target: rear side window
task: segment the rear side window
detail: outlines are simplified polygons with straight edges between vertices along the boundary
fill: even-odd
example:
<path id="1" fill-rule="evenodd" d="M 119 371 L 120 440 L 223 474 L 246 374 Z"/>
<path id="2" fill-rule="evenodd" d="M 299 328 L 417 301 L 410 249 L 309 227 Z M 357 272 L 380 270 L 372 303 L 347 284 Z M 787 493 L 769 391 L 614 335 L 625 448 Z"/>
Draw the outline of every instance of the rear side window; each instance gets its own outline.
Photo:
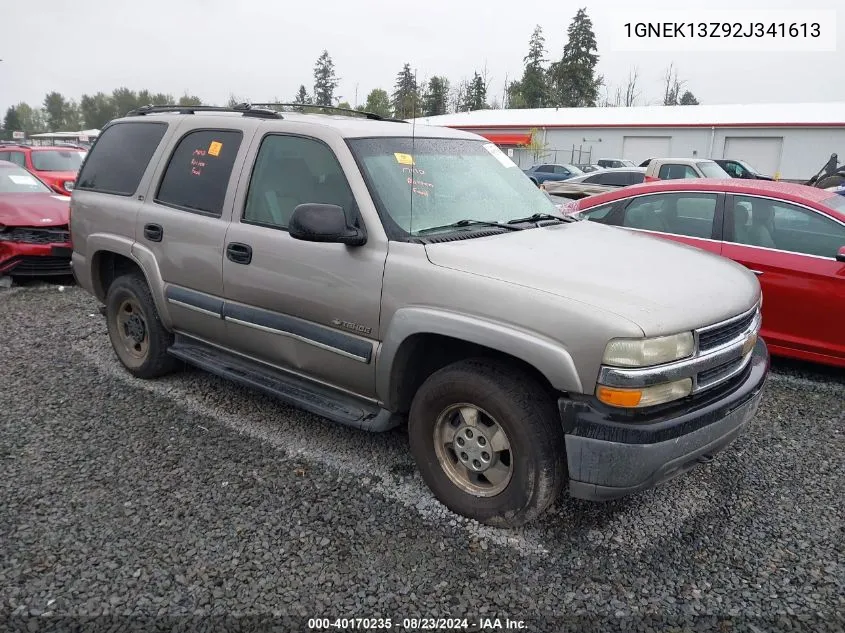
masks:
<path id="1" fill-rule="evenodd" d="M 624 172 L 609 172 L 607 173 L 597 174 L 588 179 L 585 179 L 585 182 L 611 186 L 625 186 L 629 184 L 630 180 L 628 173 Z"/>
<path id="2" fill-rule="evenodd" d="M 217 216 L 221 215 L 230 177 L 243 134 L 235 130 L 198 130 L 185 135 L 179 142 L 171 157 L 159 187 L 156 202 L 183 209 Z"/>
<path id="3" fill-rule="evenodd" d="M 88 190 L 126 196 L 133 195 L 137 189 L 145 170 L 167 129 L 167 124 L 160 122 L 131 122 L 115 124 L 105 129 L 98 138 L 83 165 L 75 186 L 76 189 Z"/>
<path id="4" fill-rule="evenodd" d="M 658 177 L 661 179 L 678 179 L 697 178 L 698 176 L 697 172 L 690 166 L 677 164 L 665 164 L 660 167 Z"/>

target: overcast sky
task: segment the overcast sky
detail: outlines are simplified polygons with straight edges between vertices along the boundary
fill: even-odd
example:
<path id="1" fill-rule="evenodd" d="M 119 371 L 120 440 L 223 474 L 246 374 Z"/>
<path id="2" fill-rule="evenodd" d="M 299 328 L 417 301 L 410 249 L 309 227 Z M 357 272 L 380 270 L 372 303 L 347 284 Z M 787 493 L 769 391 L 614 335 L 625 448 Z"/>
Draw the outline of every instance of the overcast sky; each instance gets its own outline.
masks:
<path id="1" fill-rule="evenodd" d="M 500 96 L 505 79 L 519 78 L 531 31 L 538 22 L 543 26 L 549 59 L 560 58 L 568 25 L 579 7 L 586 7 L 598 38 L 599 69 L 612 87 L 624 82 L 631 67 L 638 66 L 642 93 L 640 104 L 657 103 L 662 96 L 661 75 L 670 61 L 674 61 L 689 89 L 704 103 L 845 101 L 842 65 L 845 58 L 845 7 L 837 15 L 838 52 L 744 53 L 675 51 L 671 53 L 613 51 L 612 29 L 619 28 L 620 10 L 677 8 L 679 3 L 660 0 L 589 0 L 530 3 L 501 0 L 428 0 L 424 2 L 378 2 L 374 0 L 326 0 L 296 3 L 280 0 L 41 0 L 2 0 L 3 33 L 0 43 L 0 113 L 16 102 L 40 103 L 47 91 L 56 90 L 77 100 L 81 95 L 123 86 L 179 95 L 188 90 L 208 103 L 223 103 L 231 93 L 257 102 L 277 97 L 290 101 L 301 83 L 312 90 L 314 62 L 325 47 L 332 56 L 341 82 L 335 95 L 362 103 L 372 88 L 391 89 L 396 74 L 407 60 L 421 79 L 442 73 L 455 82 L 486 66 L 491 79 L 491 94 Z M 841 0 L 809 0 L 805 3 L 783 0 L 758 2 L 767 9 L 835 9 Z M 737 0 L 707 0 L 707 8 L 737 9 Z"/>

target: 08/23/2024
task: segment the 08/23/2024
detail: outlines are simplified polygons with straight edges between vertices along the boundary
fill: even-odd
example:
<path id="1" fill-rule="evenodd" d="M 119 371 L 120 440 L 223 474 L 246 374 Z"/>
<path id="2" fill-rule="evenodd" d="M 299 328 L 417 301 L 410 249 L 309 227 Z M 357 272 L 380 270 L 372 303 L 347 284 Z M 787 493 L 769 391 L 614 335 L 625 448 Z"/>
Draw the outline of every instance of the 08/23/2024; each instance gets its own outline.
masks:
<path id="1" fill-rule="evenodd" d="M 392 630 L 395 626 L 401 630 L 415 631 L 420 630 L 467 630 L 471 624 L 467 618 L 404 618 L 400 619 L 384 618 L 309 618 L 308 623 L 309 630 Z"/>

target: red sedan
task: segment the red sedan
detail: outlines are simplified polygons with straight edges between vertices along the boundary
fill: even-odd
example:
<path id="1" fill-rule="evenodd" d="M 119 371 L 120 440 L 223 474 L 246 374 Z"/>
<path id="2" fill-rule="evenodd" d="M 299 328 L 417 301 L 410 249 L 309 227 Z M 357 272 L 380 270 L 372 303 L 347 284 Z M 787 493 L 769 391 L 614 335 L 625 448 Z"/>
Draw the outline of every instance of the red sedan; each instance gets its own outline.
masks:
<path id="1" fill-rule="evenodd" d="M 749 268 L 759 277 L 764 299 L 762 333 L 773 354 L 845 367 L 845 198 L 831 191 L 782 182 L 691 179 L 655 182 L 631 186 L 564 204 L 564 213 L 575 213 L 589 220 L 678 241 L 731 259 Z"/>
<path id="2" fill-rule="evenodd" d="M 10 162 L 0 160 L 0 276 L 8 275 L 13 277 L 59 275 L 71 275 L 70 260 L 72 249 L 68 225 L 69 219 L 69 197 L 56 194 L 26 170 Z"/>

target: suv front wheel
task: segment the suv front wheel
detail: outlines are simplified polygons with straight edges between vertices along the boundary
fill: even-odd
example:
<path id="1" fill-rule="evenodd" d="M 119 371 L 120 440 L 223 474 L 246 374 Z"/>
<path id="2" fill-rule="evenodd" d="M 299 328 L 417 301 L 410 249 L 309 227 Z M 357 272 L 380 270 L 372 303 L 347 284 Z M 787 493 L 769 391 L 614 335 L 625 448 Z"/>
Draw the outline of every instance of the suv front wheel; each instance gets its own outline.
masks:
<path id="1" fill-rule="evenodd" d="M 563 434 L 553 400 L 537 382 L 518 369 L 505 363 L 480 359 L 457 362 L 433 373 L 416 392 L 409 415 L 410 447 L 423 479 L 438 499 L 452 511 L 490 525 L 501 527 L 516 527 L 536 518 L 554 502 L 564 481 L 565 453 Z"/>
<path id="2" fill-rule="evenodd" d="M 165 329 L 160 320 L 146 280 L 140 273 L 130 273 L 119 277 L 109 286 L 106 299 L 106 314 L 109 336 L 115 352 L 121 362 L 132 375 L 142 378 L 152 378 L 162 376 L 176 369 L 180 364 L 179 360 L 167 354 L 167 350 L 173 342 L 173 335 Z"/>

